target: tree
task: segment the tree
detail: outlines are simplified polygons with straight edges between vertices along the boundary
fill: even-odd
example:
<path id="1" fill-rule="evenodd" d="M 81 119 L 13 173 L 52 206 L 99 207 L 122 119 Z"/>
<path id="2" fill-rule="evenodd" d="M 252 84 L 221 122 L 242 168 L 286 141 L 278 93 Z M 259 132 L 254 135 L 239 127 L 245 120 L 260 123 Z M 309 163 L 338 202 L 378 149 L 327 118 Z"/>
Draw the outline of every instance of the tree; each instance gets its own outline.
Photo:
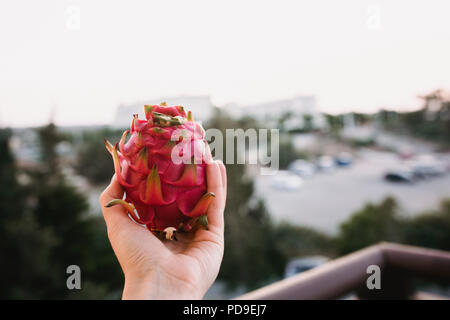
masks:
<path id="1" fill-rule="evenodd" d="M 26 202 L 27 189 L 19 184 L 17 180 L 17 169 L 9 145 L 9 139 L 11 134 L 10 130 L 0 130 L 0 201 L 2 205 L 0 217 L 0 299 L 13 299 L 45 297 L 44 292 L 48 285 L 54 283 L 55 279 L 49 271 L 51 267 L 49 256 L 51 251 L 55 244 L 55 238 L 51 231 L 40 227 L 32 215 L 27 211 Z"/>
<path id="2" fill-rule="evenodd" d="M 77 161 L 75 165 L 75 168 L 79 174 L 85 176 L 93 184 L 103 184 L 110 181 L 112 174 L 114 171 L 113 162 L 111 161 L 111 157 L 104 147 L 104 138 L 106 138 L 110 141 L 118 141 L 122 133 L 121 131 L 106 129 L 102 129 L 91 132 L 86 132 L 82 134 L 82 143 L 76 146 L 77 150 Z"/>
<path id="3" fill-rule="evenodd" d="M 24 187 L 17 183 L 14 161 L 4 137 L 0 141 L 0 171 L 8 174 L 0 176 L 0 186 L 2 206 L 5 202 L 6 211 L 2 212 L 0 228 L 0 269 L 2 273 L 0 289 L 1 296 L 7 298 L 51 299 L 76 298 L 92 298 L 119 297 L 118 292 L 122 285 L 123 278 L 121 270 L 114 256 L 106 235 L 106 229 L 100 215 L 94 216 L 88 214 L 88 204 L 85 196 L 73 186 L 69 184 L 62 171 L 62 164 L 57 152 L 57 146 L 63 140 L 55 125 L 51 124 L 38 130 L 41 162 L 38 166 L 25 170 L 20 174 L 28 174 L 30 183 Z M 82 290 L 69 291 L 66 285 L 66 268 L 71 265 L 79 265 L 82 271 Z"/>
<path id="4" fill-rule="evenodd" d="M 434 211 L 424 213 L 405 222 L 405 233 L 404 241 L 408 244 L 450 251 L 450 199 L 446 200 L 442 201 L 440 208 Z"/>
<path id="5" fill-rule="evenodd" d="M 1 188 L 0 193 L 0 202 L 2 205 L 2 215 L 0 216 L 1 222 L 3 222 L 10 218 L 16 217 L 22 214 L 24 203 L 21 190 L 16 179 L 17 175 L 17 170 L 12 153 L 9 147 L 9 139 L 12 133 L 7 129 L 0 129 L 0 184 Z"/>
<path id="6" fill-rule="evenodd" d="M 58 144 L 61 140 L 61 136 L 54 125 L 50 125 L 39 130 L 41 150 L 43 162 L 40 169 L 35 170 L 33 182 L 35 199 L 33 213 L 40 225 L 50 229 L 58 236 L 58 240 L 51 253 L 51 259 L 55 274 L 59 275 L 57 285 L 48 289 L 48 294 L 52 297 L 59 298 L 63 297 L 104 298 L 106 294 L 121 287 L 122 277 L 120 268 L 112 253 L 109 242 L 106 236 L 106 229 L 101 217 L 92 216 L 87 214 L 89 208 L 86 197 L 75 188 L 68 183 L 66 178 L 61 173 L 60 160 L 56 150 Z M 75 264 L 81 268 L 83 276 L 83 283 L 88 287 L 80 291 L 68 291 L 65 282 L 67 276 L 65 271 L 68 266 Z M 109 274 L 112 278 L 105 278 L 104 273 Z"/>
<path id="7" fill-rule="evenodd" d="M 446 96 L 442 90 L 436 90 L 420 98 L 423 100 L 423 107 L 419 110 L 408 112 L 399 112 L 383 110 L 379 112 L 379 118 L 386 129 L 397 132 L 410 134 L 418 137 L 423 138 L 440 143 L 445 147 L 449 147 L 450 135 L 450 99 Z"/>
<path id="8" fill-rule="evenodd" d="M 368 203 L 364 208 L 352 215 L 350 219 L 342 224 L 340 228 L 340 232 L 337 241 L 338 250 L 340 254 L 346 254 L 383 241 L 401 242 L 403 233 L 401 221 L 397 215 L 397 204 L 394 198 L 388 197 L 378 205 Z"/>
<path id="9" fill-rule="evenodd" d="M 41 166 L 42 178 L 47 180 L 54 179 L 58 180 L 61 179 L 60 160 L 57 153 L 57 145 L 63 140 L 63 136 L 58 132 L 56 127 L 52 122 L 46 126 L 42 127 L 37 130 L 39 138 Z"/>
<path id="10" fill-rule="evenodd" d="M 422 213 L 410 218 L 400 217 L 397 212 L 398 210 L 396 202 L 393 198 L 387 197 L 379 205 L 367 204 L 364 208 L 352 215 L 350 219 L 342 224 L 337 240 L 338 249 L 340 254 L 346 254 L 383 241 L 395 242 L 424 247 L 446 250 L 450 250 L 450 200 L 444 200 L 438 210 Z"/>
<path id="11" fill-rule="evenodd" d="M 289 134 L 281 134 L 279 144 L 279 165 L 280 169 L 287 169 L 289 165 L 295 160 L 300 159 L 307 159 L 311 156 L 307 151 L 297 150 L 292 142 L 292 136 Z"/>
<path id="12" fill-rule="evenodd" d="M 314 229 L 300 226 L 295 226 L 285 222 L 277 226 L 275 238 L 278 251 L 287 259 L 297 257 L 312 255 L 318 255 L 318 254 L 330 257 L 336 256 L 336 251 L 334 238 L 315 230 Z"/>

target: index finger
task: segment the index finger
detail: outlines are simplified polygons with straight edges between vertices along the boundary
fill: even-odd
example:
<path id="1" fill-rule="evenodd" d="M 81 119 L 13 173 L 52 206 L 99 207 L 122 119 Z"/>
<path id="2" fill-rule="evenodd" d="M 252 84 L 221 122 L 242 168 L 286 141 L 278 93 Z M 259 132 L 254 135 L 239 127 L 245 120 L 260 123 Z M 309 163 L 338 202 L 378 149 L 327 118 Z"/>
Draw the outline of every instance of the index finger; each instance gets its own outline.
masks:
<path id="1" fill-rule="evenodd" d="M 216 228 L 222 233 L 224 229 L 224 219 L 225 197 L 226 197 L 224 180 L 223 173 L 226 177 L 223 163 L 222 165 L 223 169 L 221 169 L 221 166 L 218 161 L 215 161 L 207 165 L 206 171 L 207 175 L 207 184 L 208 192 L 214 193 L 216 197 L 212 202 L 209 207 L 207 213 L 208 220 L 210 228 Z"/>
<path id="2" fill-rule="evenodd" d="M 114 175 L 111 181 L 110 185 L 105 189 L 101 195 L 99 200 L 101 205 L 104 218 L 109 232 L 117 228 L 121 225 L 135 225 L 128 217 L 126 211 L 122 206 L 106 207 L 109 202 L 116 199 L 122 199 L 123 195 L 123 190 Z"/>

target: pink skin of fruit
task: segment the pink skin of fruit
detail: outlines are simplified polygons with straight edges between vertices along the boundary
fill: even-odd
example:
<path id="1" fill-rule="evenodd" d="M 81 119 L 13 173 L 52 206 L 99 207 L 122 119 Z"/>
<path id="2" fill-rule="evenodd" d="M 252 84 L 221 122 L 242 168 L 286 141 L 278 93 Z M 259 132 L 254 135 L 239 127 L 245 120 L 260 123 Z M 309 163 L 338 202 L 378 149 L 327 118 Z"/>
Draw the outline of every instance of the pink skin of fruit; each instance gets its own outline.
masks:
<path id="1" fill-rule="evenodd" d="M 186 113 L 182 106 L 167 106 L 163 103 L 159 105 L 145 105 L 146 120 L 138 119 L 137 115 L 133 116 L 131 130 L 125 131 L 119 143 L 113 145 L 105 139 L 105 144 L 113 159 L 117 179 L 124 189 L 126 194 L 125 199 L 115 199 L 108 203 L 107 208 L 116 205 L 122 205 L 134 221 L 140 224 L 146 225 L 149 230 L 157 234 L 164 233 L 168 234 L 171 239 L 174 231 L 191 231 L 200 225 L 207 228 L 206 212 L 214 197 L 214 193 L 208 193 L 206 183 L 206 160 L 211 158 L 208 154 L 204 131 L 200 124 L 194 122 L 191 112 Z M 127 135 L 131 135 L 127 142 Z"/>

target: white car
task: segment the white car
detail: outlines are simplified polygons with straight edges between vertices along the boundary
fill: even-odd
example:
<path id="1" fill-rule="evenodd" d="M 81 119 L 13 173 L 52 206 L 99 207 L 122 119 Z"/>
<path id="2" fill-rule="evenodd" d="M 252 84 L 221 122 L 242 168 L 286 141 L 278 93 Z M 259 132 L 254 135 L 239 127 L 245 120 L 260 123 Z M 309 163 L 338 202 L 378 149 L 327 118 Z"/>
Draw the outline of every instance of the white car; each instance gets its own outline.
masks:
<path id="1" fill-rule="evenodd" d="M 315 171 L 315 166 L 311 163 L 307 161 L 302 159 L 299 159 L 294 161 L 290 164 L 288 170 L 304 178 L 308 178 L 314 175 Z"/>
<path id="2" fill-rule="evenodd" d="M 425 154 L 417 157 L 410 162 L 410 167 L 414 174 L 418 178 L 429 178 L 439 176 L 446 174 L 446 169 L 444 161 L 440 161 L 431 155 Z"/>
<path id="3" fill-rule="evenodd" d="M 273 176 L 271 180 L 271 184 L 272 188 L 282 191 L 295 191 L 299 189 L 303 184 L 303 179 L 295 174 L 292 173 L 288 171 L 282 170 L 280 170 L 277 174 Z"/>
<path id="4" fill-rule="evenodd" d="M 329 156 L 322 156 L 320 157 L 319 157 L 316 163 L 317 169 L 323 172 L 333 172 L 335 168 L 333 158 Z"/>

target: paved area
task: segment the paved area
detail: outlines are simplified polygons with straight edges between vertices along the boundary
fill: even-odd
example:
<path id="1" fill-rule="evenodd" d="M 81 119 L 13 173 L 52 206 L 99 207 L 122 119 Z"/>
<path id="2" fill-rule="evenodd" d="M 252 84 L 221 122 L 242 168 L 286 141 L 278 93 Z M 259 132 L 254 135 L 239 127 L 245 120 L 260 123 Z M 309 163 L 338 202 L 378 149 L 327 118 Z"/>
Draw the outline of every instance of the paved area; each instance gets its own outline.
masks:
<path id="1" fill-rule="evenodd" d="M 270 176 L 257 176 L 255 181 L 257 194 L 264 199 L 269 211 L 277 221 L 284 220 L 298 225 L 314 227 L 319 230 L 333 234 L 337 233 L 339 225 L 369 201 L 378 202 L 386 196 L 391 195 L 397 199 L 402 209 L 403 214 L 410 215 L 438 206 L 441 199 L 450 196 L 450 174 L 433 179 L 421 181 L 411 185 L 390 183 L 383 180 L 383 173 L 390 168 L 398 167 L 400 163 L 398 157 L 392 153 L 372 151 L 367 149 L 359 152 L 353 166 L 346 168 L 338 169 L 333 173 L 318 173 L 311 178 L 306 179 L 302 187 L 295 191 L 279 191 L 271 187 Z"/>

